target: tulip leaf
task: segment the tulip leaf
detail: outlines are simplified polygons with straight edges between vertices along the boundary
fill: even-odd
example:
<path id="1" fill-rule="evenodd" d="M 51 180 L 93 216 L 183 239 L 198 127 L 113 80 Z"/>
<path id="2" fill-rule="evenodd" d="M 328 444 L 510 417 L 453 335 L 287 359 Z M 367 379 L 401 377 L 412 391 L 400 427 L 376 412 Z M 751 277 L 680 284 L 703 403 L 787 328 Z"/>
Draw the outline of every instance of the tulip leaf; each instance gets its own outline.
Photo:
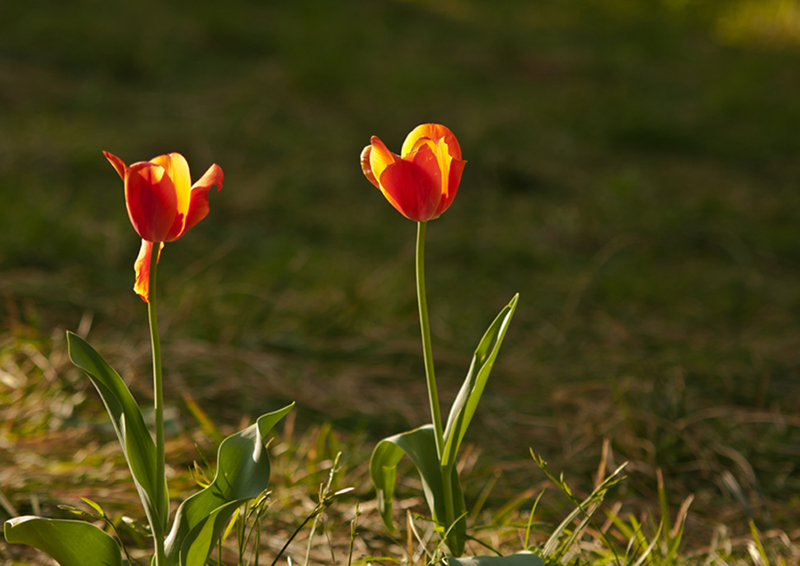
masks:
<path id="1" fill-rule="evenodd" d="M 454 541 L 455 548 L 449 548 L 454 555 L 461 554 L 466 537 L 465 504 L 455 465 L 450 467 L 452 497 L 454 508 L 454 516 L 457 520 L 455 526 L 447 525 L 446 520 L 443 473 L 437 454 L 434 429 L 432 425 L 427 425 L 381 440 L 373 452 L 370 462 L 370 474 L 377 491 L 380 513 L 387 528 L 394 531 L 391 516 L 395 487 L 397 465 L 404 455 L 409 456 L 419 472 L 426 501 L 431 512 L 434 521 L 451 533 L 447 541 Z"/>
<path id="2" fill-rule="evenodd" d="M 474 353 L 470 367 L 465 380 L 454 402 L 450 412 L 444 433 L 445 443 L 442 459 L 442 466 L 452 466 L 455 462 L 460 445 L 475 411 L 497 356 L 504 337 L 517 305 L 519 295 L 517 294 L 512 299 L 508 305 L 504 307 L 492 323 L 484 335 Z"/>
<path id="3" fill-rule="evenodd" d="M 161 525 L 162 532 L 166 531 L 168 512 L 168 504 L 166 478 L 156 478 L 156 446 L 146 425 L 139 407 L 124 382 L 114 369 L 85 341 L 73 333 L 67 332 L 68 351 L 71 361 L 86 373 L 99 393 L 108 412 L 132 474 L 138 492 L 151 525 Z M 160 501 L 156 501 L 159 481 L 164 482 L 160 493 L 164 494 Z"/>
<path id="4" fill-rule="evenodd" d="M 53 519 L 31 516 L 22 516 L 6 521 L 4 527 L 5 540 L 9 543 L 17 543 L 30 545 L 46 553 L 62 566 L 122 566 L 121 552 L 116 540 L 99 528 L 87 522 L 72 520 Z"/>
<path id="5" fill-rule="evenodd" d="M 166 562 L 167 566 L 203 566 L 236 509 L 247 501 L 258 496 L 267 489 L 270 476 L 270 462 L 264 446 L 263 438 L 281 418 L 293 408 L 294 403 L 282 409 L 261 416 L 256 423 L 245 429 L 224 439 L 218 448 L 217 469 L 213 482 L 206 488 L 185 500 L 178 509 L 170 532 L 165 542 Z"/>
<path id="6" fill-rule="evenodd" d="M 457 558 L 449 557 L 447 561 L 448 566 L 545 566 L 541 557 L 529 552 L 520 552 L 520 553 L 504 556 L 480 556 L 465 558 Z"/>

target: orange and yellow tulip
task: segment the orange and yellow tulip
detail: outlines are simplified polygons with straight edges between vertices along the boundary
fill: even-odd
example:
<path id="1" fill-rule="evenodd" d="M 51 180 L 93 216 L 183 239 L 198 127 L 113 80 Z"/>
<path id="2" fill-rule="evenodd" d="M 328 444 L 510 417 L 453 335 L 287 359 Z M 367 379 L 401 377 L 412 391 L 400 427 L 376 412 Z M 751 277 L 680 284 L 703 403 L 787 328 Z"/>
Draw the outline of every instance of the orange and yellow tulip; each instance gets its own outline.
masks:
<path id="1" fill-rule="evenodd" d="M 166 241 L 175 241 L 209 213 L 208 192 L 214 184 L 221 190 L 224 175 L 222 169 L 214 163 L 197 182 L 192 185 L 188 163 L 181 154 L 173 153 L 156 157 L 146 162 L 137 162 L 127 167 L 122 160 L 108 152 L 102 152 L 124 181 L 125 199 L 129 217 L 134 228 L 142 239 L 142 245 L 135 266 L 136 278 L 134 290 L 145 302 L 149 302 L 149 277 L 151 254 L 155 243 L 159 244 L 158 254 Z"/>
<path id="2" fill-rule="evenodd" d="M 371 144 L 365 147 L 361 155 L 362 170 L 367 179 L 380 190 L 393 207 L 406 217 L 417 222 L 425 222 L 439 217 L 451 204 L 456 195 L 466 161 L 462 160 L 460 147 L 456 138 L 447 127 L 437 124 L 423 124 L 411 131 L 406 138 L 399 156 L 389 151 L 383 142 L 376 136 L 371 137 Z"/>

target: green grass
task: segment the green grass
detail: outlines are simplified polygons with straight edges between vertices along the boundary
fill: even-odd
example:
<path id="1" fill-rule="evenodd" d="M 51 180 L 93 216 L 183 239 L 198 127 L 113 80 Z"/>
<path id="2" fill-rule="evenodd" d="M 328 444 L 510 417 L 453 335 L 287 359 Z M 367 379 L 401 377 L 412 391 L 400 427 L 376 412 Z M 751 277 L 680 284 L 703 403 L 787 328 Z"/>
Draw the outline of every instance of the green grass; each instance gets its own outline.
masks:
<path id="1" fill-rule="evenodd" d="M 117 485 L 128 480 L 93 472 L 100 460 L 70 465 L 73 433 L 100 450 L 112 440 L 93 390 L 64 359 L 62 331 L 83 325 L 90 339 L 145 401 L 149 393 L 145 307 L 132 291 L 132 264 L 140 244 L 126 217 L 120 181 L 100 152 L 108 149 L 129 163 L 172 150 L 186 154 L 196 178 L 214 161 L 226 171 L 225 188 L 211 196 L 211 214 L 182 240 L 166 246 L 160 268 L 161 313 L 167 389 L 181 465 L 190 465 L 197 428 L 180 399 L 188 391 L 221 427 L 235 428 L 243 418 L 297 400 L 296 438 L 330 421 L 346 448 L 345 471 L 366 507 L 371 487 L 362 467 L 376 439 L 421 424 L 427 418 L 413 281 L 414 225 L 397 214 L 359 172 L 358 153 L 377 134 L 396 152 L 408 130 L 427 120 L 445 123 L 457 135 L 468 163 L 455 204 L 428 229 L 427 273 L 433 344 L 443 403 L 450 404 L 485 326 L 516 291 L 521 302 L 468 439 L 476 444 L 466 496 L 471 502 L 497 476 L 478 522 L 522 521 L 545 478 L 527 455 L 531 447 L 587 495 L 607 437 L 616 464 L 630 460 L 625 479 L 609 497 L 622 503 L 621 516 L 659 515 L 656 469 L 662 469 L 672 514 L 693 493 L 682 553 L 706 549 L 723 525 L 730 540 L 751 536 L 750 517 L 762 533 L 784 531 L 797 542 L 798 464 L 798 337 L 800 333 L 800 167 L 800 53 L 790 25 L 779 33 L 754 17 L 741 18 L 752 2 L 604 0 L 204 2 L 37 2 L 0 5 L 0 310 L 5 321 L 0 368 L 15 378 L 1 380 L 0 490 L 18 510 L 30 511 L 34 494 L 44 509 L 75 502 L 74 488 L 114 510 L 133 500 Z M 548 492 L 539 507 L 551 533 L 571 505 Z M 364 520 L 373 556 L 388 553 L 385 536 L 365 511 Z M 516 516 L 497 519 L 504 504 L 524 495 Z M 299 439 L 287 466 L 306 469 Z M 797 556 L 768 537 L 788 562 Z M 12 560 L 11 550 L 0 545 L 0 560 Z M 277 514 L 291 524 L 291 504 Z"/>

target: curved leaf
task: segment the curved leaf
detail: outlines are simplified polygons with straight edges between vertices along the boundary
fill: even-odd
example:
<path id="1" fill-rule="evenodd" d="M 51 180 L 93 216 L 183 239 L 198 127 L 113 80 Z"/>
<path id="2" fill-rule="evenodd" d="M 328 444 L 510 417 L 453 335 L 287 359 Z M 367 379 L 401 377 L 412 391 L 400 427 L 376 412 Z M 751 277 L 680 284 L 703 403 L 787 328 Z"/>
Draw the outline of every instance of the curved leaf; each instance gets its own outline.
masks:
<path id="1" fill-rule="evenodd" d="M 457 473 L 454 466 L 450 467 L 452 492 L 455 517 L 458 518 L 454 527 L 447 524 L 446 519 L 443 479 L 443 469 L 440 465 L 436 449 L 435 435 L 433 425 L 426 425 L 416 429 L 387 438 L 378 443 L 371 457 L 370 464 L 370 474 L 376 487 L 381 515 L 386 526 L 393 531 L 391 514 L 394 495 L 397 465 L 405 454 L 410 458 L 419 472 L 426 501 L 431 512 L 433 520 L 454 536 L 447 539 L 456 541 L 450 551 L 458 556 L 463 550 L 463 545 L 466 537 L 465 504 Z"/>
<path id="2" fill-rule="evenodd" d="M 465 380 L 454 402 L 449 415 L 444 434 L 445 442 L 442 459 L 442 466 L 452 466 L 455 462 L 460 445 L 477 407 L 511 319 L 517 306 L 519 295 L 517 294 L 512 299 L 508 305 L 501 310 L 484 335 L 474 353 L 470 367 Z"/>
<path id="3" fill-rule="evenodd" d="M 71 332 L 67 332 L 68 351 L 71 361 L 86 373 L 99 393 L 107 410 L 124 453 L 142 502 L 151 525 L 161 525 L 161 531 L 166 532 L 168 513 L 168 503 L 166 478 L 156 478 L 156 449 L 151 435 L 146 426 L 139 407 L 124 382 L 113 368 L 85 341 Z M 159 480 L 164 482 L 161 493 L 165 494 L 160 501 L 156 501 L 158 491 L 157 487 Z"/>
<path id="4" fill-rule="evenodd" d="M 6 542 L 26 544 L 45 552 L 62 566 L 122 566 L 121 552 L 115 539 L 96 526 L 83 521 L 51 519 L 32 516 L 23 516 L 6 521 L 4 528 Z"/>
<path id="5" fill-rule="evenodd" d="M 465 558 L 458 558 L 449 557 L 447 560 L 448 566 L 544 566 L 543 560 L 538 556 L 529 552 L 521 552 L 516 554 L 505 556 L 480 556 Z"/>
<path id="6" fill-rule="evenodd" d="M 260 494 L 267 488 L 270 476 L 270 463 L 263 444 L 263 438 L 275 424 L 293 408 L 293 403 L 283 409 L 264 415 L 253 425 L 223 440 L 218 449 L 217 470 L 214 480 L 209 486 L 184 501 L 178 508 L 171 531 L 165 542 L 166 562 L 168 566 L 203 566 L 232 515 L 240 505 Z"/>

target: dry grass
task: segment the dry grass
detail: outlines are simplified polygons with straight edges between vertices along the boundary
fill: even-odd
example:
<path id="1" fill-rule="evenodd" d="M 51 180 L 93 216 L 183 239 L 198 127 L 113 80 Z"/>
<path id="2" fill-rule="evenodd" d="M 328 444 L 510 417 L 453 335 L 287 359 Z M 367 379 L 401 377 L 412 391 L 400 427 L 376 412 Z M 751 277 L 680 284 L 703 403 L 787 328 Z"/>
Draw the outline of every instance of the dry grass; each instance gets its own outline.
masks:
<path id="1" fill-rule="evenodd" d="M 800 424 L 796 418 L 764 410 L 719 407 L 668 419 L 644 404 L 660 398 L 658 392 L 630 379 L 610 387 L 600 383 L 558 388 L 552 396 L 557 415 L 553 420 L 518 417 L 509 421 L 515 430 L 528 429 L 542 452 L 560 453 L 564 461 L 547 467 L 553 470 L 590 454 L 594 469 L 571 485 L 570 493 L 582 500 L 625 460 L 624 479 L 612 488 L 591 522 L 560 559 L 565 563 L 634 563 L 649 549 L 645 564 L 712 563 L 749 563 L 755 543 L 753 533 L 732 528 L 743 514 L 786 526 L 787 502 L 778 496 L 795 486 L 787 473 L 777 493 L 760 484 L 747 458 L 754 457 L 724 443 L 726 438 L 741 437 L 741 445 L 755 446 L 772 436 L 784 446 Z M 104 422 L 98 399 L 65 358 L 61 333 L 46 338 L 19 323 L 2 338 L 2 433 L 0 483 L 5 514 L 70 515 L 57 506 L 65 504 L 86 508 L 82 496 L 99 502 L 119 527 L 133 557 L 142 560 L 148 555 L 146 539 L 119 522 L 124 515 L 142 521 L 138 500 L 112 430 Z M 425 563 L 436 553 L 437 539 L 425 518 L 419 482 L 411 476 L 401 476 L 395 535 L 387 533 L 379 518 L 368 473 L 372 431 L 342 431 L 328 424 L 311 424 L 302 401 L 320 397 L 316 389 L 288 388 L 280 394 L 299 396 L 301 410 L 292 413 L 270 444 L 273 476 L 260 531 L 260 563 L 270 563 L 280 552 L 293 563 L 334 564 L 373 562 Z M 541 550 L 560 520 L 576 506 L 529 458 L 499 460 L 489 440 L 495 428 L 485 414 L 477 443 L 466 446 L 458 465 L 471 509 L 470 520 L 476 540 L 468 544 L 467 553 L 515 552 L 527 544 Z M 219 410 L 225 384 L 209 384 L 189 389 L 179 382 L 170 384 L 171 409 L 167 413 L 167 454 L 172 499 L 178 502 L 196 490 L 192 468 L 213 465 L 214 439 L 250 422 L 245 415 L 236 426 L 216 426 L 199 404 Z M 800 561 L 800 529 L 767 528 L 758 539 L 771 563 Z M 281 356 L 261 357 L 220 350 L 202 353 L 224 365 L 237 358 L 264 379 L 281 368 Z M 0 558 L 10 564 L 46 564 L 31 548 L 3 544 Z M 351 487 L 355 490 L 334 499 L 321 516 L 310 541 L 311 521 L 295 532 L 318 506 L 324 487 L 328 494 Z M 360 390 L 345 381 L 325 394 L 351 400 Z M 226 541 L 222 559 L 232 565 L 238 557 L 234 533 Z M 171 349 L 199 362 L 197 348 L 189 343 Z M 139 365 L 137 348 L 129 348 L 121 365 Z M 677 552 L 669 555 L 669 544 L 679 533 L 683 537 Z M 717 479 L 722 498 L 702 483 Z M 386 388 L 386 397 L 403 399 L 401 389 Z M 670 390 L 680 398 L 680 374 Z M 780 456 L 774 456 L 775 473 L 781 475 Z M 757 457 L 781 450 L 765 446 Z M 177 403 L 179 390 L 188 404 Z M 666 474 L 658 461 L 667 460 Z M 528 516 L 535 501 L 536 514 Z"/>

